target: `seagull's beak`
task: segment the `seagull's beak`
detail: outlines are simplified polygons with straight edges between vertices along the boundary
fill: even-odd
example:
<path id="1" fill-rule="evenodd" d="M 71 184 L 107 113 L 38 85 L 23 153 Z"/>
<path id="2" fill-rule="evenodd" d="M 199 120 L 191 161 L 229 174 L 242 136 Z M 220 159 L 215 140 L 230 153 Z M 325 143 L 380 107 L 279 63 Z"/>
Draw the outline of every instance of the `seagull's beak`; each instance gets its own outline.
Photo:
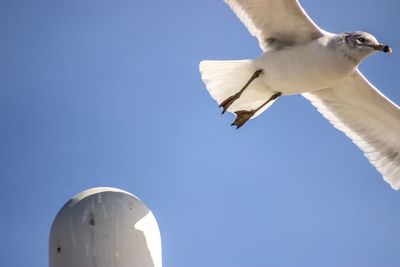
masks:
<path id="1" fill-rule="evenodd" d="M 392 53 L 392 49 L 387 45 L 383 44 L 379 44 L 375 45 L 371 45 L 372 48 L 378 51 L 381 51 L 385 53 Z"/>

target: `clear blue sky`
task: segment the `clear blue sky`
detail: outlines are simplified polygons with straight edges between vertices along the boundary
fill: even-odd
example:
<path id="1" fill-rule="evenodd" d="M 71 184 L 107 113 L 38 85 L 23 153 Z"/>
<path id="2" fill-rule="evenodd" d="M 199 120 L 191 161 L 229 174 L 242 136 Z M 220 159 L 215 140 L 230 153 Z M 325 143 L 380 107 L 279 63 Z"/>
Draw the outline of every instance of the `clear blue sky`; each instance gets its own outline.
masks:
<path id="1" fill-rule="evenodd" d="M 2 266 L 47 266 L 48 235 L 52 221 L 57 212 L 70 197 L 87 188 L 98 186 L 113 186 L 132 192 L 146 202 L 158 219 L 162 233 L 164 267 L 348 266 L 399 266 L 400 214 L 400 192 L 393 191 L 352 142 L 333 127 L 301 96 L 283 97 L 266 112 L 239 130 L 229 126 L 233 119 L 232 114 L 221 116 L 216 104 L 208 95 L 199 77 L 198 64 L 202 59 L 236 59 L 253 58 L 261 54 L 257 42 L 224 3 L 218 0 L 187 1 L 77 0 L 52 1 L 4 0 L 0 2 L 0 185 L 1 189 L 0 252 Z M 400 92 L 398 82 L 400 66 L 399 0 L 350 0 L 322 1 L 302 0 L 302 4 L 312 18 L 324 29 L 334 32 L 357 30 L 369 31 L 393 47 L 394 54 L 375 54 L 361 65 L 361 69 L 371 81 L 395 102 L 400 103 Z"/>

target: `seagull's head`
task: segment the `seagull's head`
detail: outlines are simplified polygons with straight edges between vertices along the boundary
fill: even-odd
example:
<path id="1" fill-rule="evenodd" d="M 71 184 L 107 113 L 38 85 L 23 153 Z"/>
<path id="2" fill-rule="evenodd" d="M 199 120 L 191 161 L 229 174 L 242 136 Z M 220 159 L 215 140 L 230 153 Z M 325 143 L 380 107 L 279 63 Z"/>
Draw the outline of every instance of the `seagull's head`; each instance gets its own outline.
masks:
<path id="1" fill-rule="evenodd" d="M 378 42 L 376 38 L 372 34 L 365 32 L 358 31 L 354 32 L 349 32 L 343 33 L 339 35 L 339 46 L 345 49 L 351 57 L 357 60 L 361 60 L 372 53 L 376 51 L 380 51 L 386 53 L 391 53 L 392 49 L 387 45 Z"/>

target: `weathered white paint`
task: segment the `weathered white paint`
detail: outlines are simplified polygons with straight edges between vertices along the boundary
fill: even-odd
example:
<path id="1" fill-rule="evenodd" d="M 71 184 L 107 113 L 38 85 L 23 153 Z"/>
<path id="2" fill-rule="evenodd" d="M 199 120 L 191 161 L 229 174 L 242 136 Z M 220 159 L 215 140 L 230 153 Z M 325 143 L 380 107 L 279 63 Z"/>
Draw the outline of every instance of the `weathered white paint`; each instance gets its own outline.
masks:
<path id="1" fill-rule="evenodd" d="M 51 229 L 49 251 L 49 267 L 162 267 L 160 232 L 155 218 L 150 210 L 136 197 L 125 191 L 114 188 L 100 187 L 90 189 L 79 193 L 66 203 L 56 216 Z"/>

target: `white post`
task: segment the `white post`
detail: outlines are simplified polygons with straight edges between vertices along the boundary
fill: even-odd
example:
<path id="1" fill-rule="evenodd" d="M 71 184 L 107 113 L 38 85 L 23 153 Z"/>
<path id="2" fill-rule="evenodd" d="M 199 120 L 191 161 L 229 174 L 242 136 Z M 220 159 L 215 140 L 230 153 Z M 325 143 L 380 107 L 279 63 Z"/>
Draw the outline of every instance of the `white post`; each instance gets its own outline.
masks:
<path id="1" fill-rule="evenodd" d="M 113 188 L 102 187 L 89 189 L 78 194 L 68 201 L 58 213 L 53 222 L 50 235 L 49 250 L 49 267 L 162 267 L 161 252 L 161 239 L 157 222 L 151 211 L 136 197 L 125 191 Z"/>

